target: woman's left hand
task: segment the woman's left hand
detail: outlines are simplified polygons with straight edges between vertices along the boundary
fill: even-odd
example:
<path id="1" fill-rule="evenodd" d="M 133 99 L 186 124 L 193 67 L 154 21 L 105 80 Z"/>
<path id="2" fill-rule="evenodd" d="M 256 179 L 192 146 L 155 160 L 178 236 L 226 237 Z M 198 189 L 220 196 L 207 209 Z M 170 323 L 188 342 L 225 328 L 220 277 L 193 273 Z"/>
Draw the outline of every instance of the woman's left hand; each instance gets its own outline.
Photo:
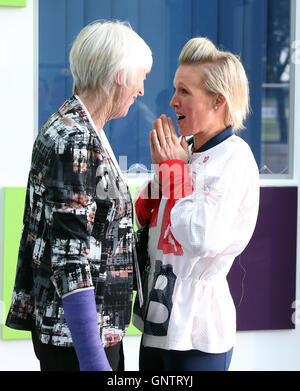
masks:
<path id="1" fill-rule="evenodd" d="M 189 157 L 188 148 L 188 144 L 183 135 L 181 142 L 177 135 L 172 119 L 163 114 L 160 118 L 153 122 L 154 129 L 150 133 L 150 145 L 152 161 L 153 164 L 157 164 L 163 161 L 172 159 L 177 160 L 181 160 L 187 162 Z"/>

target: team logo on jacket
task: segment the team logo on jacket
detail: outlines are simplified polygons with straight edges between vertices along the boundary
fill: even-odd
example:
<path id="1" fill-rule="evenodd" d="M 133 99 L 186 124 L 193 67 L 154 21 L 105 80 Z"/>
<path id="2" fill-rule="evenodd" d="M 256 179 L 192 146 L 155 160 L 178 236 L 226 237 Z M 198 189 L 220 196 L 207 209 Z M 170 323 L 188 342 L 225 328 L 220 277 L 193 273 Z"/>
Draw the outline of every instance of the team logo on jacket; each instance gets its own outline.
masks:
<path id="1" fill-rule="evenodd" d="M 144 325 L 144 331 L 146 334 L 158 336 L 167 336 L 168 330 L 169 322 L 173 304 L 172 299 L 176 278 L 176 276 L 173 272 L 173 268 L 171 264 L 163 265 L 161 261 L 157 260 L 155 267 L 153 286 L 149 296 L 149 303 L 146 318 Z"/>
<path id="2" fill-rule="evenodd" d="M 171 231 L 171 225 L 170 216 L 171 210 L 175 203 L 175 201 L 169 199 L 166 204 L 164 212 L 163 223 L 162 222 L 161 232 L 158 244 L 158 249 L 162 250 L 164 254 L 169 254 L 171 253 L 177 256 L 179 256 L 183 255 L 183 251 L 181 246 L 179 242 L 176 240 Z"/>

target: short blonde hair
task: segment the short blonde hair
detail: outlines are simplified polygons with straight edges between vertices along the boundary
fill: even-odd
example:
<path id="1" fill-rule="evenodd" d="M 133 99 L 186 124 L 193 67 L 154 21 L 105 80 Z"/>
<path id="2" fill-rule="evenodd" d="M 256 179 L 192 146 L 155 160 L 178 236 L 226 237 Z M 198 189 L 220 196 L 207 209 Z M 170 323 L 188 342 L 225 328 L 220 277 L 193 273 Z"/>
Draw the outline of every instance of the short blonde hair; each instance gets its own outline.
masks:
<path id="1" fill-rule="evenodd" d="M 150 72 L 152 65 L 152 54 L 150 48 L 138 34 L 133 30 L 128 22 L 114 21 L 95 21 L 83 28 L 75 39 L 70 52 L 70 66 L 74 81 L 73 86 L 73 93 L 84 93 L 90 90 L 95 91 L 102 89 L 108 96 L 115 81 L 117 72 L 121 69 L 122 85 L 129 85 L 133 83 L 136 76 L 136 71 L 140 68 Z"/>
<path id="2" fill-rule="evenodd" d="M 209 92 L 213 94 L 221 94 L 225 97 L 227 104 L 227 115 L 226 122 L 230 124 L 234 132 L 240 129 L 245 129 L 244 122 L 250 111 L 249 98 L 249 83 L 243 66 L 238 56 L 226 51 L 218 50 L 214 44 L 208 38 L 198 37 L 189 40 L 183 48 L 179 57 L 179 65 L 189 64 L 190 65 L 204 65 L 204 80 L 202 80 L 203 87 Z"/>

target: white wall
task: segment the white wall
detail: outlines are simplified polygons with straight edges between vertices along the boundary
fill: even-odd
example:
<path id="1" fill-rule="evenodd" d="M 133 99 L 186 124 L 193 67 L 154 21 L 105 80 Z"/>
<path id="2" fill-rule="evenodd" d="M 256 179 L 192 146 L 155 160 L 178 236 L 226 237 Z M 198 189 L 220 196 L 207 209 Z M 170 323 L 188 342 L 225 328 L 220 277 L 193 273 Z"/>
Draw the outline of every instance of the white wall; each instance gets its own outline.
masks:
<path id="1" fill-rule="evenodd" d="M 34 103 L 35 95 L 37 63 L 35 60 L 37 55 L 34 51 L 34 44 L 36 40 L 36 34 L 34 34 L 34 9 L 32 0 L 28 0 L 27 8 L 9 7 L 0 7 L 0 112 L 1 116 L 0 133 L 1 140 L 0 145 L 0 268 L 2 272 L 3 236 L 3 186 L 25 186 L 30 163 L 32 144 L 35 131 L 35 113 L 36 107 Z M 0 339 L 0 370 L 39 370 L 38 362 L 33 353 L 31 341 L 25 340 L 4 341 Z M 2 296 L 2 275 L 0 281 L 0 287 Z"/>
<path id="2" fill-rule="evenodd" d="M 2 270 L 3 236 L 3 186 L 25 186 L 30 162 L 31 150 L 34 137 L 37 131 L 36 125 L 37 101 L 37 31 L 37 0 L 27 0 L 27 8 L 0 7 L 0 103 L 1 117 L 0 132 L 1 136 L 0 151 L 0 270 Z M 300 370 L 300 325 L 294 330 L 259 331 L 247 332 L 238 332 L 232 361 L 231 370 L 247 370 L 251 371 L 266 370 Z M 26 370 L 39 370 L 38 362 L 34 355 L 30 340 L 24 340 L 4 341 L 0 339 L 0 371 Z M 124 341 L 127 370 L 138 370 L 138 364 L 139 336 L 127 336 Z M 295 178 L 286 184 L 291 185 L 298 185 L 300 178 L 300 155 L 295 153 Z M 300 107 L 300 64 L 296 67 L 296 90 L 295 99 Z M 300 112 L 295 110 L 294 121 L 296 130 L 300 129 Z M 300 267 L 297 269 L 297 297 L 300 301 Z M 300 151 L 300 136 L 299 132 L 295 136 L 294 151 Z M 300 7 L 298 1 L 297 20 L 300 21 Z M 300 263 L 300 251 L 298 239 L 298 266 Z M 300 25 L 295 37 L 300 40 Z M 300 238 L 300 223 L 298 229 L 298 238 Z M 297 214 L 300 222 L 300 207 Z M 264 181 L 262 185 L 270 184 Z M 2 284 L 2 276 L 0 282 L 0 289 Z"/>
<path id="3" fill-rule="evenodd" d="M 34 63 L 34 50 L 33 45 L 34 39 L 33 32 L 33 7 L 32 0 L 28 0 L 28 6 L 24 8 L 12 7 L 0 7 L 0 83 L 1 87 L 0 94 L 1 126 L 0 130 L 2 141 L 4 133 L 6 143 L 1 143 L 0 166 L 0 185 L 15 186 L 26 184 L 26 180 L 30 163 L 31 152 L 34 128 L 34 94 L 35 88 L 34 81 L 34 72 L 37 67 Z"/>

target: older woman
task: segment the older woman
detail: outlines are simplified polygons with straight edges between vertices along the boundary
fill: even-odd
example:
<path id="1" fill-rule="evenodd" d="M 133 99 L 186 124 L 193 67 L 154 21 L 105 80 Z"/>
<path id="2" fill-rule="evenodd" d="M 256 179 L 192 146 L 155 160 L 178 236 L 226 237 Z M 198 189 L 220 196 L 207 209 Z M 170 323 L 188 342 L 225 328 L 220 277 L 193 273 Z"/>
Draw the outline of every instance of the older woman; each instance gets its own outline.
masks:
<path id="1" fill-rule="evenodd" d="M 129 325 L 131 313 L 133 269 L 132 262 L 132 204 L 129 191 L 103 129 L 104 124 L 111 119 L 125 116 L 137 97 L 144 95 L 144 80 L 152 65 L 152 54 L 145 42 L 125 22 L 93 22 L 85 27 L 76 38 L 70 53 L 70 63 L 74 81 L 74 95 L 61 106 L 43 126 L 34 144 L 28 184 L 22 235 L 13 298 L 6 325 L 12 328 L 32 331 L 35 352 L 40 361 L 41 370 L 120 370 L 123 366 L 121 341 Z"/>
<path id="2" fill-rule="evenodd" d="M 163 115 L 156 121 L 150 135 L 152 162 L 157 165 L 154 179 L 139 191 L 135 204 L 137 221 L 139 228 L 150 221 L 148 249 L 150 257 L 150 267 L 148 283 L 145 290 L 149 292 L 143 309 L 144 317 L 135 315 L 133 323 L 143 331 L 140 353 L 140 370 L 228 370 L 235 340 L 236 322 L 235 309 L 226 278 L 234 260 L 243 250 L 252 236 L 257 218 L 259 199 L 259 178 L 258 169 L 250 148 L 235 132 L 244 127 L 243 123 L 249 111 L 248 81 L 242 65 L 238 58 L 229 52 L 220 51 L 206 38 L 194 38 L 187 42 L 180 55 L 179 64 L 174 80 L 175 92 L 170 104 L 175 110 L 182 141 L 178 139 L 172 120 Z M 185 136 L 193 136 L 193 144 L 190 151 Z"/>

